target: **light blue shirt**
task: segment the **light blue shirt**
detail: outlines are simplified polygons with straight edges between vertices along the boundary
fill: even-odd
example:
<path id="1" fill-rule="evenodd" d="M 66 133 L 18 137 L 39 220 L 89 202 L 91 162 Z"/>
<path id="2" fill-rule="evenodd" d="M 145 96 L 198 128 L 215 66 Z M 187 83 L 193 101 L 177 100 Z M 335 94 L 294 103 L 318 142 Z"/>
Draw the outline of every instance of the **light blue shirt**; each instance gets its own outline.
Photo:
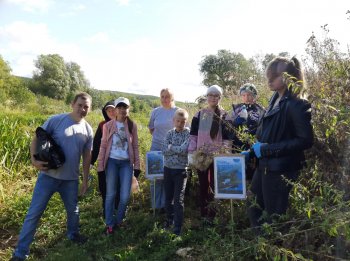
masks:
<path id="1" fill-rule="evenodd" d="M 173 128 L 173 118 L 175 113 L 178 108 L 179 107 L 175 107 L 168 109 L 163 108 L 165 107 L 160 106 L 152 110 L 148 127 L 153 130 L 152 138 L 151 151 L 160 151 L 162 150 L 162 146 L 166 136 L 167 132 Z"/>
<path id="2" fill-rule="evenodd" d="M 45 174 L 54 178 L 64 180 L 75 180 L 79 178 L 79 169 L 81 157 L 84 151 L 92 149 L 93 136 L 93 132 L 91 127 L 84 119 L 79 122 L 74 121 L 68 113 L 51 116 L 41 127 L 46 130 L 63 150 L 65 157 L 65 162 L 59 169 L 51 169 L 47 171 L 41 171 Z"/>

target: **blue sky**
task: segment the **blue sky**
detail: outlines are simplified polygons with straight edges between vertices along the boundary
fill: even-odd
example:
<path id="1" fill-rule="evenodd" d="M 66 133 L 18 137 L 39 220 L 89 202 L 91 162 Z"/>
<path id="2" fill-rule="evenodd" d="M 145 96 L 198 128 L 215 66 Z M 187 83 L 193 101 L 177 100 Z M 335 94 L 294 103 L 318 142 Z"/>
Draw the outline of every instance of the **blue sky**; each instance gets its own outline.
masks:
<path id="1" fill-rule="evenodd" d="M 220 49 L 227 49 L 234 52 L 240 52 L 248 58 L 254 55 L 286 51 L 292 54 L 303 55 L 307 40 L 314 31 L 317 36 L 322 37 L 321 26 L 327 23 L 331 35 L 341 43 L 344 49 L 350 42 L 350 15 L 345 13 L 350 9 L 350 2 L 346 0 L 331 1 L 323 0 L 295 1 L 275 0 L 254 1 L 250 0 L 177 0 L 170 1 L 162 0 L 60 0 L 0 0 L 0 55 L 9 62 L 14 74 L 24 76 L 31 76 L 35 68 L 33 61 L 41 54 L 59 53 L 67 61 L 73 61 L 79 64 L 94 88 L 158 95 L 161 88 L 173 88 L 176 100 L 191 101 L 205 92 L 205 87 L 201 85 L 201 78 L 198 65 L 204 55 L 214 54 Z"/>

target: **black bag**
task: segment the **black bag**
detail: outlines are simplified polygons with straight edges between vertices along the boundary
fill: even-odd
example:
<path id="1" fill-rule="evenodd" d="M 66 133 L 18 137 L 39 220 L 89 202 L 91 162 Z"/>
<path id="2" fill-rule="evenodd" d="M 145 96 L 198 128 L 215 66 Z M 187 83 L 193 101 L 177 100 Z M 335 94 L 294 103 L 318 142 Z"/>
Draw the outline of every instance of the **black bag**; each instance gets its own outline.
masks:
<path id="1" fill-rule="evenodd" d="M 36 153 L 34 154 L 34 158 L 41 161 L 48 162 L 47 167 L 50 169 L 56 169 L 60 167 L 64 164 L 65 160 L 65 156 L 62 149 L 61 148 L 55 141 L 43 128 L 39 127 L 36 130 L 37 143 L 36 148 Z"/>

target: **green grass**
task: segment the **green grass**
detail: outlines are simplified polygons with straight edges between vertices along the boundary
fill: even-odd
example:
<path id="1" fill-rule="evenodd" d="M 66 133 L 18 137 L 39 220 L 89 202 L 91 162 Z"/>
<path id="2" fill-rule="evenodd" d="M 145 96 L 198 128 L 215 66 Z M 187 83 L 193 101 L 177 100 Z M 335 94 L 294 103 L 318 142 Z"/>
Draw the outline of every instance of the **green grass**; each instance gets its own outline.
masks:
<path id="1" fill-rule="evenodd" d="M 349 260 L 350 234 L 350 202 L 343 199 L 343 193 L 330 184 L 320 181 L 315 169 L 308 169 L 305 178 L 295 184 L 291 197 L 291 207 L 286 216 L 277 223 L 264 227 L 263 236 L 257 237 L 250 228 L 246 213 L 246 201 L 233 201 L 233 222 L 231 221 L 230 200 L 217 200 L 214 204 L 219 211 L 213 227 L 205 227 L 200 220 L 197 191 L 198 183 L 195 175 L 189 184 L 191 193 L 185 197 L 185 221 L 182 237 L 177 237 L 162 228 L 164 216 L 154 216 L 150 208 L 150 200 L 149 181 L 145 180 L 144 175 L 140 177 L 141 192 L 132 196 L 127 213 L 127 226 L 118 230 L 111 236 L 104 235 L 104 222 L 101 216 L 101 200 L 97 190 L 97 176 L 95 168 L 91 173 L 94 177 L 87 195 L 80 199 L 81 232 L 89 237 L 89 241 L 83 246 L 73 244 L 65 238 L 66 224 L 65 210 L 59 195 L 54 195 L 42 217 L 31 250 L 30 260 L 311 260 L 331 260 L 337 257 Z M 0 227 L 1 237 L 0 260 L 9 260 L 16 240 L 31 200 L 31 196 L 38 172 L 29 164 L 29 143 L 36 127 L 41 124 L 48 116 L 14 112 L 0 115 L 1 162 L 0 167 Z M 149 111 L 132 115 L 139 128 L 140 151 L 142 160 L 142 169 L 144 169 L 144 156 L 151 143 L 151 138 L 147 126 Z M 95 110 L 87 118 L 95 130 L 101 119 L 101 113 Z M 177 256 L 176 251 L 185 248 L 190 248 L 185 257 Z"/>

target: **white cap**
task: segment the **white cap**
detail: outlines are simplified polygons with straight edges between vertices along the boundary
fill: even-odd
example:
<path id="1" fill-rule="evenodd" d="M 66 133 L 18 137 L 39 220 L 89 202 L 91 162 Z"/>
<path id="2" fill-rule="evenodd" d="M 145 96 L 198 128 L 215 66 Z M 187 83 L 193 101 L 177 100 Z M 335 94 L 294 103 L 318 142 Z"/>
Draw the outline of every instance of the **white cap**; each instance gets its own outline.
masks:
<path id="1" fill-rule="evenodd" d="M 115 106 L 116 106 L 117 108 L 118 104 L 123 103 L 127 105 L 127 106 L 131 106 L 130 105 L 129 99 L 128 99 L 124 97 L 120 97 L 114 101 Z"/>
<path id="2" fill-rule="evenodd" d="M 214 85 L 210 86 L 207 90 L 207 94 L 206 92 L 207 96 L 209 93 L 213 93 L 218 94 L 221 96 L 223 92 L 221 87 L 217 85 Z"/>

